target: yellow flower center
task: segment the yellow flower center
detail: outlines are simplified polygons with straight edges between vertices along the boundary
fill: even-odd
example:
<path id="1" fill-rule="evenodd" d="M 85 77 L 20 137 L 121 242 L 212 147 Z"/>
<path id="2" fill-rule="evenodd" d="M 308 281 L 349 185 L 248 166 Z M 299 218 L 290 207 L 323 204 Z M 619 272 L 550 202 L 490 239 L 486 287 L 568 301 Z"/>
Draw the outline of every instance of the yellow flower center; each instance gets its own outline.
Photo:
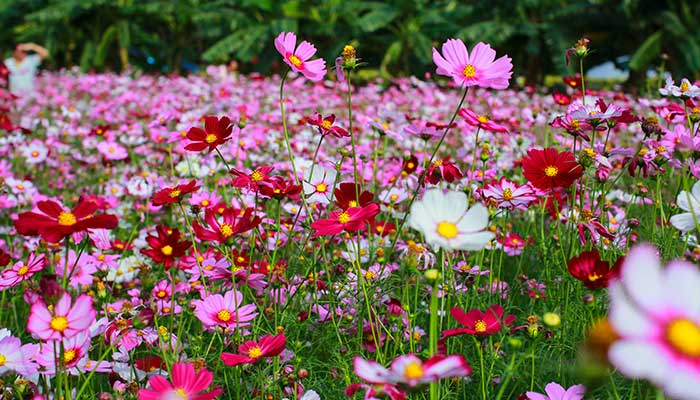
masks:
<path id="1" fill-rule="evenodd" d="M 475 76 L 476 75 L 476 71 L 474 66 L 472 64 L 468 64 L 464 67 L 463 71 L 463 75 L 468 78 L 471 78 Z"/>
<path id="2" fill-rule="evenodd" d="M 352 200 L 348 202 L 348 206 L 351 207 L 357 207 L 358 205 L 358 203 L 354 200 Z"/>
<path id="3" fill-rule="evenodd" d="M 348 213 L 344 212 L 340 214 L 339 214 L 337 218 L 338 222 L 342 224 L 345 224 L 349 222 L 350 221 L 350 217 Z"/>
<path id="4" fill-rule="evenodd" d="M 371 280 L 375 278 L 376 276 L 376 274 L 375 273 L 371 271 L 367 271 L 365 274 L 366 281 L 367 280 Z"/>
<path id="5" fill-rule="evenodd" d="M 418 362 L 414 362 L 407 365 L 404 371 L 404 374 L 405 378 L 410 379 L 419 379 L 423 377 L 424 375 L 424 371 L 421 364 L 417 363 Z"/>
<path id="6" fill-rule="evenodd" d="M 34 150 L 31 154 L 32 157 L 37 157 L 39 156 L 39 152 L 35 151 Z"/>
<path id="7" fill-rule="evenodd" d="M 165 297 L 167 293 L 163 290 L 159 290 L 157 293 L 157 297 L 162 298 L 164 298 Z"/>
<path id="8" fill-rule="evenodd" d="M 504 201 L 509 201 L 513 199 L 513 194 L 511 189 L 510 188 L 506 188 L 503 192 L 502 197 Z"/>
<path id="9" fill-rule="evenodd" d="M 27 274 L 29 269 L 28 266 L 24 265 L 21 267 L 20 267 L 17 273 L 19 276 L 23 276 Z"/>
<path id="10" fill-rule="evenodd" d="M 168 195 L 172 198 L 176 198 L 181 195 L 181 191 L 176 189 L 177 190 L 174 190 Z"/>
<path id="11" fill-rule="evenodd" d="M 165 255 L 168 256 L 172 255 L 173 251 L 173 249 L 170 245 L 166 245 L 161 248 L 161 252 Z"/>
<path id="12" fill-rule="evenodd" d="M 259 170 L 255 170 L 251 175 L 250 177 L 253 182 L 259 182 L 263 180 L 263 175 Z"/>
<path id="13" fill-rule="evenodd" d="M 443 237 L 447 239 L 451 239 L 457 236 L 459 232 L 457 226 L 453 223 L 447 221 L 443 221 L 438 224 L 437 229 L 437 233 Z"/>
<path id="14" fill-rule="evenodd" d="M 640 156 L 644 156 L 649 150 L 646 148 L 642 148 L 641 150 L 640 148 L 639 154 Z"/>
<path id="15" fill-rule="evenodd" d="M 602 278 L 602 276 L 597 274 L 598 273 L 593 273 L 588 277 L 589 281 L 594 282 Z"/>
<path id="16" fill-rule="evenodd" d="M 256 359 L 262 356 L 263 354 L 261 348 L 258 346 L 254 346 L 248 350 L 248 357 L 252 359 Z"/>
<path id="17" fill-rule="evenodd" d="M 299 67 L 302 65 L 302 61 L 295 55 L 290 55 L 288 59 L 294 66 L 298 68 Z"/>
<path id="18" fill-rule="evenodd" d="M 223 322 L 227 322 L 231 319 L 231 315 L 229 311 L 225 309 L 221 309 L 217 314 L 217 318 L 221 321 Z"/>
<path id="19" fill-rule="evenodd" d="M 584 149 L 585 154 L 592 158 L 594 157 L 596 153 L 595 152 L 592 148 L 588 148 Z"/>
<path id="20" fill-rule="evenodd" d="M 669 324 L 666 329 L 666 338 L 673 348 L 684 355 L 691 357 L 700 357 L 700 326 L 697 324 L 687 319 L 676 319 Z"/>
<path id="21" fill-rule="evenodd" d="M 66 212 L 61 212 L 59 215 L 58 220 L 58 224 L 64 226 L 71 226 L 77 223 L 77 219 L 76 218 L 72 213 Z"/>
<path id="22" fill-rule="evenodd" d="M 64 352 L 64 360 L 66 364 L 70 363 L 72 361 L 76 358 L 76 351 L 73 349 L 71 349 Z"/>
<path id="23" fill-rule="evenodd" d="M 174 390 L 174 393 L 179 396 L 180 399 L 185 400 L 189 397 L 183 388 L 179 388 Z"/>
<path id="24" fill-rule="evenodd" d="M 680 86 L 680 88 L 681 92 L 685 92 L 689 90 L 690 86 L 687 81 L 683 81 Z"/>
<path id="25" fill-rule="evenodd" d="M 5 365 L 7 361 L 7 358 L 2 354 L 0 354 L 0 367 Z"/>
<path id="26" fill-rule="evenodd" d="M 227 224 L 222 224 L 220 228 L 220 232 L 223 237 L 225 238 L 229 238 L 233 234 L 233 230 L 231 226 Z"/>
<path id="27" fill-rule="evenodd" d="M 558 168 L 554 166 L 547 166 L 544 171 L 545 175 L 549 177 L 553 177 L 557 175 L 558 173 Z"/>
<path id="28" fill-rule="evenodd" d="M 321 122 L 321 127 L 326 130 L 327 130 L 331 129 L 332 125 L 332 123 L 328 120 L 323 120 L 322 124 Z"/>
<path id="29" fill-rule="evenodd" d="M 106 257 L 105 256 L 104 254 L 100 254 L 100 256 L 99 254 L 97 258 L 98 260 L 99 261 L 104 261 Z"/>
<path id="30" fill-rule="evenodd" d="M 488 117 L 484 115 L 481 115 L 477 118 L 480 123 L 487 123 L 489 121 Z"/>
<path id="31" fill-rule="evenodd" d="M 487 327 L 486 323 L 482 320 L 477 320 L 474 325 L 474 329 L 477 333 L 478 332 L 482 333 L 486 331 Z"/>
<path id="32" fill-rule="evenodd" d="M 68 327 L 68 321 L 66 317 L 62 316 L 57 316 L 52 318 L 50 322 L 50 327 L 55 331 L 61 332 L 65 331 Z"/>
<path id="33" fill-rule="evenodd" d="M 325 193 L 327 191 L 327 187 L 326 184 L 322 183 L 318 183 L 315 188 L 317 192 L 321 193 Z"/>
<path id="34" fill-rule="evenodd" d="M 205 142 L 210 144 L 213 143 L 217 140 L 217 136 L 213 134 L 207 134 L 205 138 Z"/>

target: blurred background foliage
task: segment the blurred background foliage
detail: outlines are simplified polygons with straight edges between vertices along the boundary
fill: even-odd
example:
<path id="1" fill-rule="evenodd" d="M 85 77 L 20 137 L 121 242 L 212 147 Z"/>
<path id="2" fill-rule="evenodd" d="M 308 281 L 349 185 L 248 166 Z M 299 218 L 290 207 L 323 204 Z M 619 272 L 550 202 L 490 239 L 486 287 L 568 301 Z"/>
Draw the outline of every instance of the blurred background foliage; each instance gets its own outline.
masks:
<path id="1" fill-rule="evenodd" d="M 542 83 L 548 74 L 562 75 L 574 72 L 565 67 L 564 52 L 580 37 L 589 37 L 595 51 L 586 62 L 589 66 L 609 61 L 630 72 L 629 83 L 642 83 L 648 69 L 666 68 L 690 77 L 700 78 L 700 0 L 401 0 L 374 1 L 338 0 L 1 0 L 0 5 L 0 45 L 8 57 L 13 43 L 31 41 L 45 45 L 52 55 L 45 65 L 51 68 L 78 66 L 85 71 L 119 70 L 129 65 L 148 71 L 177 72 L 193 71 L 209 63 L 221 64 L 236 60 L 240 71 L 270 73 L 280 66 L 272 42 L 280 31 L 295 31 L 298 36 L 315 44 L 329 65 L 347 42 L 355 45 L 370 71 L 384 76 L 419 75 L 432 70 L 431 49 L 450 37 L 463 38 L 470 46 L 479 40 L 492 44 L 500 54 L 507 53 L 513 58 L 517 74 L 524 77 L 527 83 Z"/>

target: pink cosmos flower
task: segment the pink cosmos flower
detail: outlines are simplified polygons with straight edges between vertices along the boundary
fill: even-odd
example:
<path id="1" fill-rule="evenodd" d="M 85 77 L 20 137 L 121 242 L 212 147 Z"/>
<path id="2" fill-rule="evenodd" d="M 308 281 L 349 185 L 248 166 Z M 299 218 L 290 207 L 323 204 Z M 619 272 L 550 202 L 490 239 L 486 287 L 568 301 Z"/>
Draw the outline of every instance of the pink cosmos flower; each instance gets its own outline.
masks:
<path id="1" fill-rule="evenodd" d="M 97 270 L 96 265 L 92 263 L 88 263 L 86 257 L 82 257 L 78 258 L 74 250 L 70 250 L 68 254 L 68 258 L 62 257 L 59 259 L 55 266 L 56 273 L 60 279 L 66 278 L 72 287 L 78 288 L 82 285 L 91 285 L 93 282 L 93 275 Z"/>
<path id="2" fill-rule="evenodd" d="M 663 269 L 655 248 L 648 245 L 639 245 L 630 250 L 622 266 L 620 281 L 610 283 L 609 289 L 610 301 L 609 321 L 620 338 L 612 344 L 608 353 L 609 360 L 623 374 L 634 379 L 647 379 L 664 390 L 669 398 L 698 399 L 698 388 L 700 384 L 700 314 L 700 272 L 695 265 L 684 261 L 674 261 Z"/>
<path id="3" fill-rule="evenodd" d="M 496 52 L 487 44 L 480 42 L 475 45 L 470 55 L 462 39 L 448 39 L 442 46 L 442 55 L 433 47 L 433 61 L 438 67 L 436 72 L 441 75 L 452 77 L 455 83 L 463 87 L 476 86 L 485 88 L 504 89 L 508 87 L 513 67 L 509 56 L 503 56 L 495 60 Z"/>
<path id="4" fill-rule="evenodd" d="M 220 357 L 224 363 L 229 366 L 234 366 L 242 364 L 253 364 L 257 362 L 262 358 L 267 357 L 274 357 L 280 355 L 285 348 L 286 342 L 286 338 L 282 333 L 275 336 L 266 335 L 257 342 L 253 341 L 247 341 L 238 346 L 238 354 L 223 352 Z"/>
<path id="5" fill-rule="evenodd" d="M 531 203 L 538 199 L 535 193 L 535 191 L 529 183 L 524 185 L 519 185 L 514 182 L 509 181 L 506 177 L 501 177 L 499 181 L 493 181 L 485 186 L 481 191 L 481 195 L 490 206 L 494 202 L 496 207 L 511 210 L 515 209 L 526 210 Z"/>
<path id="6" fill-rule="evenodd" d="M 34 335 L 43 340 L 59 340 L 63 338 L 70 338 L 89 328 L 95 319 L 96 313 L 93 307 L 93 301 L 91 297 L 87 295 L 80 295 L 71 308 L 71 296 L 65 291 L 51 311 L 43 301 L 38 301 L 32 305 L 27 326 L 27 330 Z"/>
<path id="7" fill-rule="evenodd" d="M 224 393 L 222 389 L 216 387 L 211 391 L 204 393 L 199 393 L 209 388 L 213 380 L 213 373 L 204 368 L 196 373 L 193 365 L 185 363 L 174 363 L 171 373 L 171 382 L 159 375 L 155 375 L 150 378 L 148 382 L 152 389 L 139 389 L 138 396 L 138 400 L 170 400 L 174 399 L 183 400 L 208 400 L 216 398 L 219 394 Z"/>
<path id="8" fill-rule="evenodd" d="M 528 400 L 582 400 L 586 390 L 583 385 L 576 385 L 569 388 L 565 389 L 559 384 L 552 382 L 545 387 L 545 391 L 546 395 L 533 392 L 527 392 L 526 395 Z"/>
<path id="9" fill-rule="evenodd" d="M 242 305 L 243 295 L 235 290 L 227 291 L 224 295 L 216 294 L 208 296 L 201 300 L 194 302 L 196 308 L 195 314 L 206 327 L 221 327 L 226 329 L 226 331 L 250 325 L 250 321 L 254 319 L 258 315 L 256 305 L 252 304 Z"/>
<path id="10" fill-rule="evenodd" d="M 79 365 L 88 359 L 88 353 L 91 341 L 89 336 L 85 330 L 72 338 L 62 340 L 64 350 L 63 361 L 66 368 L 69 374 L 74 375 L 80 374 Z M 41 350 L 37 355 L 36 360 L 44 369 L 45 373 L 51 375 L 55 374 L 56 368 L 56 359 L 54 351 L 58 348 L 57 344 L 55 349 L 53 345 L 43 345 Z"/>
<path id="11" fill-rule="evenodd" d="M 97 146 L 99 152 L 103 155 L 105 159 L 110 160 L 120 160 L 124 159 L 128 157 L 128 153 L 126 149 L 118 143 L 114 142 L 100 142 Z"/>
<path id="12" fill-rule="evenodd" d="M 479 127 L 484 130 L 492 132 L 503 133 L 509 132 L 505 126 L 498 124 L 492 120 L 486 115 L 479 115 L 471 110 L 465 108 L 459 111 L 459 115 L 464 118 L 466 122 L 470 125 L 475 127 Z"/>
<path id="13" fill-rule="evenodd" d="M 441 356 L 437 355 L 425 361 L 413 354 L 408 354 L 397 357 L 393 360 L 389 369 L 374 361 L 364 359 L 356 356 L 354 360 L 354 371 L 357 376 L 366 382 L 373 385 L 392 384 L 400 384 L 411 388 L 446 378 L 465 376 L 471 373 L 471 368 L 462 355 Z"/>
<path id="14" fill-rule="evenodd" d="M 22 345 L 20 339 L 9 335 L 9 331 L 5 329 L 0 330 L 0 362 L 0 376 L 13 371 L 22 375 L 30 375 L 36 373 L 37 369 L 37 365 L 32 360 L 37 350 L 38 346 L 34 344 L 30 344 Z M 4 336 L 6 332 L 8 336 Z"/>
<path id="15" fill-rule="evenodd" d="M 42 270 L 46 266 L 47 262 L 45 255 L 40 253 L 37 257 L 33 251 L 28 257 L 27 262 L 21 261 L 15 263 L 12 267 L 5 270 L 0 275 L 0 290 L 18 285 L 21 282 L 29 279 L 36 273 Z"/>
<path id="16" fill-rule="evenodd" d="M 308 61 L 316 52 L 316 47 L 304 40 L 296 47 L 296 35 L 291 32 L 281 32 L 274 42 L 275 46 L 278 51 L 284 58 L 284 62 L 294 71 L 302 74 L 308 79 L 314 81 L 318 81 L 322 80 L 326 73 L 325 60 L 320 59 Z"/>

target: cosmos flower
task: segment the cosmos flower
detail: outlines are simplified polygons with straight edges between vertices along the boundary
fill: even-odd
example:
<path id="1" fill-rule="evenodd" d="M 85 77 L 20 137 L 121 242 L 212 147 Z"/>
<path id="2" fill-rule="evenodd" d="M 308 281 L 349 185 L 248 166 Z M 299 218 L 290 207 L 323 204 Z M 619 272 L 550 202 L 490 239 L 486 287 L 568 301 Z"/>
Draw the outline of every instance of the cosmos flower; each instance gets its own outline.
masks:
<path id="1" fill-rule="evenodd" d="M 303 188 L 304 194 L 308 196 L 307 201 L 309 203 L 316 203 L 327 204 L 330 202 L 334 183 L 337 175 L 335 171 L 331 169 L 327 169 L 317 165 L 312 172 L 305 173 L 305 177 L 303 183 Z"/>
<path id="2" fill-rule="evenodd" d="M 530 181 L 534 187 L 544 190 L 549 190 L 560 187 L 567 188 L 576 180 L 581 177 L 583 170 L 582 166 L 577 162 L 575 157 L 571 152 L 565 151 L 560 153 L 555 148 L 547 148 L 543 150 L 535 149 L 528 150 L 528 155 L 522 159 L 523 176 Z"/>
<path id="3" fill-rule="evenodd" d="M 483 312 L 478 309 L 471 310 L 467 312 L 458 307 L 451 308 L 450 313 L 457 322 L 465 327 L 446 330 L 442 332 L 442 339 L 463 334 L 488 336 L 500 332 L 503 326 L 511 326 L 515 318 L 514 314 L 503 317 L 504 311 L 500 305 L 493 305 Z"/>
<path id="4" fill-rule="evenodd" d="M 367 223 L 380 212 L 379 206 L 375 203 L 371 203 L 363 207 L 352 207 L 345 210 L 338 210 L 331 212 L 328 219 L 319 219 L 313 222 L 311 226 L 314 230 L 313 236 L 319 236 L 334 235 L 343 232 L 356 232 L 365 228 Z"/>
<path id="5" fill-rule="evenodd" d="M 619 339 L 612 344 L 608 352 L 608 358 L 615 368 L 624 375 L 636 379 L 647 379 L 665 391 L 668 397 L 680 399 L 700 399 L 698 388 L 700 384 L 700 323 L 700 272 L 695 265 L 684 261 L 673 261 L 663 269 L 655 248 L 648 245 L 638 245 L 629 251 L 622 266 L 620 280 L 612 282 L 609 288 L 610 303 L 609 320 Z"/>
<path id="6" fill-rule="evenodd" d="M 226 116 L 219 119 L 215 116 L 205 116 L 204 119 L 205 126 L 204 130 L 198 127 L 191 127 L 186 136 L 191 142 L 185 146 L 185 150 L 192 151 L 201 151 L 208 148 L 209 153 L 215 149 L 215 148 L 229 140 L 233 129 L 232 121 Z"/>
<path id="7" fill-rule="evenodd" d="M 117 216 L 106 214 L 93 215 L 98 208 L 97 203 L 90 201 L 81 201 L 71 211 L 66 211 L 62 205 L 54 201 L 45 200 L 37 202 L 37 207 L 41 213 L 31 211 L 22 213 L 18 217 L 14 222 L 15 227 L 21 235 L 39 235 L 48 242 L 57 243 L 65 237 L 73 233 L 85 231 L 89 229 L 114 229 L 118 223 Z"/>
<path id="8" fill-rule="evenodd" d="M 206 209 L 204 219 L 209 229 L 205 228 L 199 221 L 194 221 L 192 227 L 198 239 L 205 241 L 215 241 L 221 244 L 225 243 L 235 235 L 251 230 L 260 224 L 261 220 L 259 216 L 253 215 L 254 211 L 251 207 L 241 210 L 227 206 L 222 213 L 215 212 L 211 209 Z M 219 219 L 219 213 L 221 216 L 220 221 Z"/>
<path id="9" fill-rule="evenodd" d="M 429 244 L 435 248 L 442 248 L 448 250 L 481 250 L 495 236 L 493 232 L 486 231 L 489 215 L 488 209 L 479 203 L 467 209 L 468 203 L 466 195 L 462 192 L 450 192 L 444 193 L 439 189 L 432 189 L 425 192 L 423 198 L 412 205 L 409 218 L 409 223 L 411 227 L 421 232 Z"/>
<path id="10" fill-rule="evenodd" d="M 47 260 L 44 254 L 37 255 L 33 252 L 30 253 L 26 262 L 22 261 L 15 263 L 12 267 L 5 270 L 0 274 L 0 290 L 18 285 L 21 282 L 29 279 L 36 273 L 42 270 L 47 265 Z"/>
<path id="11" fill-rule="evenodd" d="M 274 41 L 275 46 L 277 50 L 283 57 L 285 63 L 294 71 L 302 74 L 308 79 L 312 81 L 319 81 L 323 79 L 326 74 L 325 60 L 321 59 L 310 60 L 317 51 L 315 47 L 307 41 L 302 41 L 297 47 L 296 44 L 297 39 L 295 34 L 291 32 L 281 32 Z"/>
<path id="12" fill-rule="evenodd" d="M 496 123 L 492 120 L 486 115 L 478 115 L 470 109 L 463 108 L 465 109 L 460 109 L 459 114 L 469 125 L 480 128 L 490 132 L 505 133 L 509 131 L 506 127 Z"/>
<path id="13" fill-rule="evenodd" d="M 93 301 L 91 297 L 86 295 L 81 295 L 76 299 L 75 303 L 71 306 L 72 301 L 70 295 L 65 291 L 55 305 L 50 308 L 42 301 L 37 301 L 32 305 L 27 324 L 27 330 L 41 340 L 58 340 L 66 338 L 70 338 L 89 328 L 95 320 L 96 313 L 93 307 Z"/>
<path id="14" fill-rule="evenodd" d="M 232 330 L 250 325 L 251 321 L 258 315 L 256 305 L 252 304 L 242 305 L 243 295 L 236 290 L 227 291 L 223 296 L 220 294 L 213 294 L 194 302 L 195 308 L 195 316 L 207 327 L 221 327 Z"/>
<path id="15" fill-rule="evenodd" d="M 325 136 L 329 134 L 339 138 L 345 137 L 349 137 L 350 133 L 346 130 L 336 125 L 334 125 L 336 117 L 335 114 L 331 114 L 328 116 L 324 117 L 320 114 L 317 113 L 307 119 L 307 124 L 317 127 L 322 136 Z"/>
<path id="16" fill-rule="evenodd" d="M 15 372 L 22 375 L 30 375 L 37 372 L 37 366 L 33 360 L 38 346 L 34 344 L 28 344 L 22 345 L 20 339 L 10 335 L 8 330 L 4 329 L 0 329 L 0 376 L 6 375 L 9 372 Z"/>
<path id="17" fill-rule="evenodd" d="M 700 180 L 693 185 L 693 186 L 690 192 L 684 190 L 679 192 L 676 201 L 679 208 L 686 212 L 674 215 L 670 218 L 670 222 L 674 227 L 682 232 L 688 232 L 697 229 L 698 225 L 700 225 Z"/>
<path id="18" fill-rule="evenodd" d="M 541 394 L 529 391 L 525 394 L 528 400 L 582 400 L 586 391 L 584 385 L 574 385 L 567 389 L 556 383 L 552 382 L 545 386 L 545 394 Z"/>
<path id="19" fill-rule="evenodd" d="M 234 366 L 242 364 L 254 364 L 263 358 L 279 356 L 285 348 L 286 342 L 286 338 L 282 333 L 275 336 L 266 335 L 257 341 L 246 341 L 239 345 L 238 350 L 239 354 L 235 354 L 226 352 L 221 353 L 221 359 L 227 366 Z"/>
<path id="20" fill-rule="evenodd" d="M 196 191 L 200 188 L 194 179 L 185 184 L 179 184 L 175 186 L 162 189 L 154 194 L 151 198 L 153 206 L 159 206 L 167 204 L 171 204 L 180 202 L 186 194 L 192 193 Z"/>
<path id="21" fill-rule="evenodd" d="M 160 375 L 153 375 L 148 382 L 150 389 L 139 389 L 138 394 L 138 400 L 210 400 L 216 398 L 219 394 L 223 393 L 223 389 L 215 387 L 212 391 L 201 393 L 209 388 L 213 380 L 214 374 L 205 368 L 200 369 L 197 373 L 193 364 L 177 362 L 173 364 L 170 382 Z"/>
<path id="22" fill-rule="evenodd" d="M 180 241 L 181 237 L 180 231 L 176 228 L 171 228 L 161 225 L 156 226 L 157 236 L 149 235 L 145 238 L 151 249 L 142 249 L 141 253 L 151 258 L 156 263 L 163 263 L 165 270 L 169 269 L 174 263 L 176 258 L 182 257 L 192 244 L 189 240 Z"/>
<path id="23" fill-rule="evenodd" d="M 255 169 L 249 174 L 233 168 L 229 172 L 236 177 L 232 181 L 232 186 L 239 188 L 246 188 L 252 192 L 256 192 L 271 179 L 270 173 L 274 168 L 270 166 L 262 166 Z"/>
<path id="24" fill-rule="evenodd" d="M 588 289 L 596 289 L 608 286 L 609 281 L 617 277 L 619 273 L 619 268 L 624 258 L 619 258 L 615 264 L 611 267 L 610 263 L 601 260 L 600 255 L 596 248 L 588 251 L 585 251 L 568 261 L 568 269 L 571 275 L 582 282 Z"/>
<path id="25" fill-rule="evenodd" d="M 354 371 L 359 378 L 368 383 L 374 385 L 390 384 L 395 385 L 401 385 L 411 388 L 437 381 L 441 379 L 464 376 L 469 375 L 473 371 L 462 355 L 452 355 L 446 356 L 436 355 L 424 361 L 412 353 L 395 357 L 388 369 L 376 362 L 356 356 L 353 361 Z"/>
<path id="26" fill-rule="evenodd" d="M 480 192 L 482 196 L 489 205 L 495 204 L 496 207 L 511 210 L 513 209 L 526 210 L 530 204 L 538 198 L 533 189 L 529 184 L 521 185 L 510 181 L 504 176 L 497 181 L 493 181 L 485 185 Z"/>
<path id="27" fill-rule="evenodd" d="M 437 67 L 437 74 L 452 77 L 456 84 L 463 87 L 476 86 L 485 88 L 506 89 L 509 84 L 508 80 L 511 78 L 513 66 L 509 57 L 505 55 L 495 60 L 496 52 L 489 45 L 480 42 L 475 45 L 470 54 L 461 39 L 448 39 L 442 46 L 442 54 L 436 49 L 432 48 L 433 60 Z"/>
<path id="28" fill-rule="evenodd" d="M 680 86 L 676 86 L 672 78 L 669 76 L 666 80 L 665 86 L 663 88 L 659 88 L 659 93 L 664 96 L 670 96 L 686 98 L 694 98 L 700 96 L 700 87 L 690 83 L 690 81 L 686 78 L 682 78 Z"/>

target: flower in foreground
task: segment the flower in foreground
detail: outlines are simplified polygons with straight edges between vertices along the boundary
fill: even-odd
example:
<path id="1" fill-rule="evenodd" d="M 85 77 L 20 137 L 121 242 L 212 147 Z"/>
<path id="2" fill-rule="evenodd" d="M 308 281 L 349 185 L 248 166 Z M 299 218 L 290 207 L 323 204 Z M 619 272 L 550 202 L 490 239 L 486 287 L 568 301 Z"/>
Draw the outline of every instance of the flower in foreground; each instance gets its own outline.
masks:
<path id="1" fill-rule="evenodd" d="M 195 373 L 195 367 L 187 363 L 174 363 L 172 369 L 170 382 L 160 375 L 155 375 L 150 378 L 148 382 L 152 389 L 139 389 L 138 396 L 138 400 L 209 400 L 215 398 L 220 394 L 223 393 L 223 389 L 215 388 L 209 392 L 201 393 L 209 387 L 213 380 L 213 373 L 204 368 Z"/>
<path id="2" fill-rule="evenodd" d="M 262 358 L 273 357 L 280 355 L 285 348 L 286 342 L 286 338 L 282 333 L 275 336 L 266 335 L 257 341 L 247 341 L 238 346 L 238 354 L 223 352 L 220 357 L 224 363 L 229 366 L 235 366 L 241 364 L 253 364 L 257 362 Z"/>
<path id="3" fill-rule="evenodd" d="M 277 50 L 284 58 L 284 62 L 294 71 L 302 74 L 308 79 L 314 81 L 318 81 L 322 80 L 326 73 L 325 61 L 323 59 L 309 60 L 317 51 L 315 47 L 307 41 L 303 41 L 296 47 L 296 35 L 291 32 L 281 32 L 274 41 L 275 46 Z"/>
<path id="4" fill-rule="evenodd" d="M 476 309 L 466 312 L 458 307 L 453 307 L 450 311 L 454 319 L 465 327 L 463 328 L 456 328 L 443 331 L 443 339 L 449 337 L 463 334 L 488 336 L 500 332 L 503 326 L 511 326 L 516 317 L 513 314 L 503 318 L 504 310 L 500 305 L 491 305 L 484 313 L 480 310 Z"/>
<path id="5" fill-rule="evenodd" d="M 192 141 L 184 149 L 191 151 L 200 151 L 208 148 L 209 152 L 213 151 L 216 147 L 224 143 L 229 140 L 233 129 L 232 121 L 226 116 L 219 119 L 215 116 L 204 116 L 205 130 L 198 127 L 191 127 L 188 132 L 186 137 Z"/>
<path id="6" fill-rule="evenodd" d="M 698 181 L 693 186 L 690 192 L 686 191 L 682 191 L 678 194 L 676 202 L 679 208 L 686 212 L 675 215 L 670 218 L 670 223 L 676 228 L 683 232 L 688 232 L 696 229 L 700 222 L 700 181 Z"/>
<path id="7" fill-rule="evenodd" d="M 386 368 L 374 361 L 364 359 L 358 356 L 354 357 L 354 372 L 361 379 L 367 383 L 374 385 L 391 384 L 404 386 L 410 388 L 431 383 L 446 378 L 465 376 L 471 373 L 472 369 L 462 355 L 451 355 L 447 356 L 437 355 L 425 361 L 413 354 L 400 355 L 392 361 L 390 368 Z"/>
<path id="8" fill-rule="evenodd" d="M 192 245 L 192 242 L 187 240 L 180 241 L 181 234 L 177 228 L 171 228 L 161 225 L 156 226 L 157 236 L 149 235 L 145 238 L 151 249 L 142 249 L 141 253 L 151 258 L 156 263 L 163 263 L 165 269 L 169 269 L 173 264 L 176 258 L 182 257 L 187 249 Z"/>
<path id="9" fill-rule="evenodd" d="M 582 175 L 583 169 L 571 152 L 565 151 L 560 153 L 554 148 L 547 148 L 542 150 L 536 149 L 530 149 L 527 156 L 523 158 L 522 163 L 524 177 L 530 181 L 532 185 L 540 189 L 545 190 L 553 189 L 558 187 L 567 188 L 577 179 Z"/>
<path id="10" fill-rule="evenodd" d="M 13 222 L 19 234 L 26 235 L 39 235 L 48 242 L 57 243 L 65 237 L 73 233 L 85 231 L 89 229 L 114 229 L 119 224 L 116 216 L 107 214 L 93 215 L 98 208 L 97 203 L 90 201 L 81 201 L 72 210 L 66 211 L 61 204 L 50 200 L 37 202 L 37 207 L 41 213 L 31 211 L 19 214 L 18 218 Z"/>
<path id="11" fill-rule="evenodd" d="M 47 304 L 42 301 L 38 301 L 32 305 L 28 319 L 27 330 L 40 339 L 45 340 L 59 340 L 65 338 L 70 338 L 89 328 L 95 320 L 96 313 L 93 307 L 93 301 L 91 297 L 87 295 L 80 295 L 71 307 L 72 300 L 68 293 L 65 291 L 56 304 L 50 308 Z"/>
<path id="12" fill-rule="evenodd" d="M 510 57 L 505 56 L 495 59 L 496 53 L 490 45 L 480 42 L 475 45 L 470 54 L 461 39 L 448 39 L 442 46 L 442 55 L 437 49 L 433 48 L 433 60 L 437 67 L 437 74 L 452 77 L 455 83 L 463 87 L 478 86 L 485 88 L 504 89 L 508 87 L 513 68 Z"/>
<path id="13" fill-rule="evenodd" d="M 469 209 L 466 194 L 453 191 L 444 193 L 439 189 L 432 189 L 425 192 L 423 198 L 412 205 L 409 218 L 410 226 L 423 234 L 426 240 L 431 246 L 448 250 L 479 250 L 484 248 L 488 242 L 494 238 L 494 233 L 487 231 L 489 213 L 487 208 L 477 203 Z"/>
<path id="14" fill-rule="evenodd" d="M 609 320 L 619 338 L 608 350 L 609 361 L 623 374 L 634 379 L 647 379 L 664 390 L 669 397 L 680 399 L 700 399 L 700 317 L 700 272 L 695 265 L 682 261 L 673 261 L 663 269 L 654 247 L 647 245 L 640 245 L 630 250 L 622 266 L 620 280 L 612 283 L 609 288 L 610 300 Z"/>
<path id="15" fill-rule="evenodd" d="M 526 392 L 527 399 L 532 400 L 582 400 L 586 390 L 583 385 L 574 385 L 567 389 L 556 383 L 552 382 L 545 387 L 545 394 L 530 392 Z"/>

